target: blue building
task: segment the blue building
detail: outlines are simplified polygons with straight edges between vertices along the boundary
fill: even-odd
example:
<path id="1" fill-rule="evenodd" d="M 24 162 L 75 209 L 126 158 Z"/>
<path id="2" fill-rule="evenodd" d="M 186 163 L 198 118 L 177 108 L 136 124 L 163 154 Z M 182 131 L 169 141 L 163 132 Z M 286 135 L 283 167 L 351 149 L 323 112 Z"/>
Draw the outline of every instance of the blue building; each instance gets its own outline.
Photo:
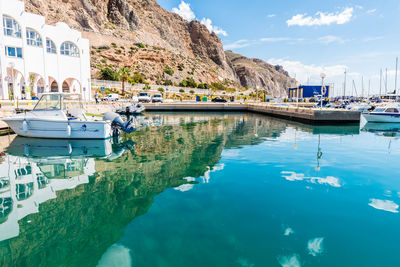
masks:
<path id="1" fill-rule="evenodd" d="M 297 98 L 295 97 L 302 98 L 311 98 L 318 95 L 322 95 L 325 97 L 329 97 L 330 87 L 328 84 L 323 87 L 327 90 L 324 90 L 323 95 L 322 93 L 322 85 L 316 86 L 302 85 L 297 88 L 289 88 L 289 98 Z"/>

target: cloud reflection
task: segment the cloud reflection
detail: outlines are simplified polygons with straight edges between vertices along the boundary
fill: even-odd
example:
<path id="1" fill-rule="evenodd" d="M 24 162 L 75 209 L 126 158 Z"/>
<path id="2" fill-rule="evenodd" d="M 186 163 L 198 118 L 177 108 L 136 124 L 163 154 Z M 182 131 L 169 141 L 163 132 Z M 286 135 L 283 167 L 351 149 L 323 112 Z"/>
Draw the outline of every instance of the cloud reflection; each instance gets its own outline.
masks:
<path id="1" fill-rule="evenodd" d="M 338 178 L 331 176 L 327 176 L 326 178 L 316 177 L 306 177 L 304 174 L 286 171 L 282 171 L 281 173 L 284 178 L 289 181 L 298 181 L 309 180 L 309 182 L 316 184 L 327 184 L 334 187 L 341 187 L 340 183 Z"/>
<path id="2" fill-rule="evenodd" d="M 300 261 L 300 259 L 298 255 L 297 254 L 293 254 L 293 255 L 286 256 L 282 256 L 278 257 L 278 260 L 281 266 L 284 267 L 299 267 L 301 266 Z"/>
<path id="3" fill-rule="evenodd" d="M 322 253 L 323 251 L 323 242 L 324 238 L 320 238 L 315 238 L 308 241 L 308 243 L 307 247 L 310 255 L 315 256 Z"/>
<path id="4" fill-rule="evenodd" d="M 370 202 L 368 205 L 376 209 L 394 213 L 398 213 L 399 211 L 398 212 L 399 205 L 394 202 L 390 200 L 371 199 L 370 198 Z"/>

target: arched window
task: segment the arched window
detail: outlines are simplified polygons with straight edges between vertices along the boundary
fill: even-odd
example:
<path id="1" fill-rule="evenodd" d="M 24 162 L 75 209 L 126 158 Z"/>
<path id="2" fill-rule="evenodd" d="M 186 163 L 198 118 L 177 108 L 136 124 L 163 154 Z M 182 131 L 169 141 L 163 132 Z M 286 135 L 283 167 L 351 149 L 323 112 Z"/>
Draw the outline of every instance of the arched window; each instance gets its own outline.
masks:
<path id="1" fill-rule="evenodd" d="M 20 26 L 17 21 L 10 17 L 5 15 L 3 15 L 3 23 L 4 35 L 14 37 L 21 38 L 21 30 Z"/>
<path id="2" fill-rule="evenodd" d="M 46 41 L 47 52 L 49 53 L 56 54 L 57 52 L 56 46 L 54 42 L 51 40 L 47 38 Z"/>
<path id="3" fill-rule="evenodd" d="M 31 46 L 42 47 L 42 39 L 40 35 L 35 30 L 28 28 L 27 27 L 26 32 L 27 44 Z"/>
<path id="4" fill-rule="evenodd" d="M 79 57 L 79 50 L 77 46 L 71 42 L 66 42 L 62 43 L 60 51 L 62 55 L 72 56 L 75 57 Z"/>

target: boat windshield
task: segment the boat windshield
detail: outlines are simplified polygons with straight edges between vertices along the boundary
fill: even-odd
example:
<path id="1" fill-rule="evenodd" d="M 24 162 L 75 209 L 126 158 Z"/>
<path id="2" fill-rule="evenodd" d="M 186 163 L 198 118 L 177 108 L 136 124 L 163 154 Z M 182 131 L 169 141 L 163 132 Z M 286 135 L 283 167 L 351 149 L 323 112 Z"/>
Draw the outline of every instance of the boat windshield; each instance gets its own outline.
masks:
<path id="1" fill-rule="evenodd" d="M 54 94 L 46 94 L 41 97 L 39 101 L 36 105 L 33 110 L 37 111 L 52 110 L 60 110 L 61 108 L 61 95 Z"/>
<path id="2" fill-rule="evenodd" d="M 62 104 L 63 110 L 69 110 L 67 111 L 75 110 L 79 110 L 83 109 L 82 106 L 80 95 L 64 95 L 63 98 Z"/>

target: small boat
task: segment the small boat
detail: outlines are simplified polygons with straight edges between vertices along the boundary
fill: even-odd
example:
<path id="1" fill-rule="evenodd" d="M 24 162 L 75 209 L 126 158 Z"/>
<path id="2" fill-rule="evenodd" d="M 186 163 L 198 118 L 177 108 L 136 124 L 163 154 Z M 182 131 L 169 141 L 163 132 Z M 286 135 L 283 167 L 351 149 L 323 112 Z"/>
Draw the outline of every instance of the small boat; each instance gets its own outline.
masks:
<path id="1" fill-rule="evenodd" d="M 368 112 L 372 107 L 372 106 L 366 103 L 359 103 L 355 104 L 351 104 L 346 107 L 349 110 L 354 111 L 358 111 L 364 113 L 364 112 Z"/>
<path id="2" fill-rule="evenodd" d="M 114 113 L 107 114 L 102 118 L 88 118 L 83 111 L 83 106 L 81 100 L 80 95 L 76 94 L 56 93 L 45 93 L 41 98 L 32 111 L 28 111 L 9 117 L 3 119 L 16 134 L 26 137 L 61 139 L 107 139 L 120 132 L 121 130 L 129 133 L 136 130 L 128 124 L 131 122 L 123 122 L 119 115 Z"/>
<path id="3" fill-rule="evenodd" d="M 140 103 L 133 103 L 132 105 L 128 106 L 124 109 L 117 110 L 116 112 L 121 115 L 136 115 L 140 114 L 145 111 L 145 107 Z"/>
<path id="4" fill-rule="evenodd" d="M 363 113 L 362 115 L 367 122 L 380 123 L 400 123 L 400 108 L 399 104 L 394 103 L 390 103 L 392 104 L 389 104 L 384 107 L 379 107 L 372 111 L 367 113 Z"/>

